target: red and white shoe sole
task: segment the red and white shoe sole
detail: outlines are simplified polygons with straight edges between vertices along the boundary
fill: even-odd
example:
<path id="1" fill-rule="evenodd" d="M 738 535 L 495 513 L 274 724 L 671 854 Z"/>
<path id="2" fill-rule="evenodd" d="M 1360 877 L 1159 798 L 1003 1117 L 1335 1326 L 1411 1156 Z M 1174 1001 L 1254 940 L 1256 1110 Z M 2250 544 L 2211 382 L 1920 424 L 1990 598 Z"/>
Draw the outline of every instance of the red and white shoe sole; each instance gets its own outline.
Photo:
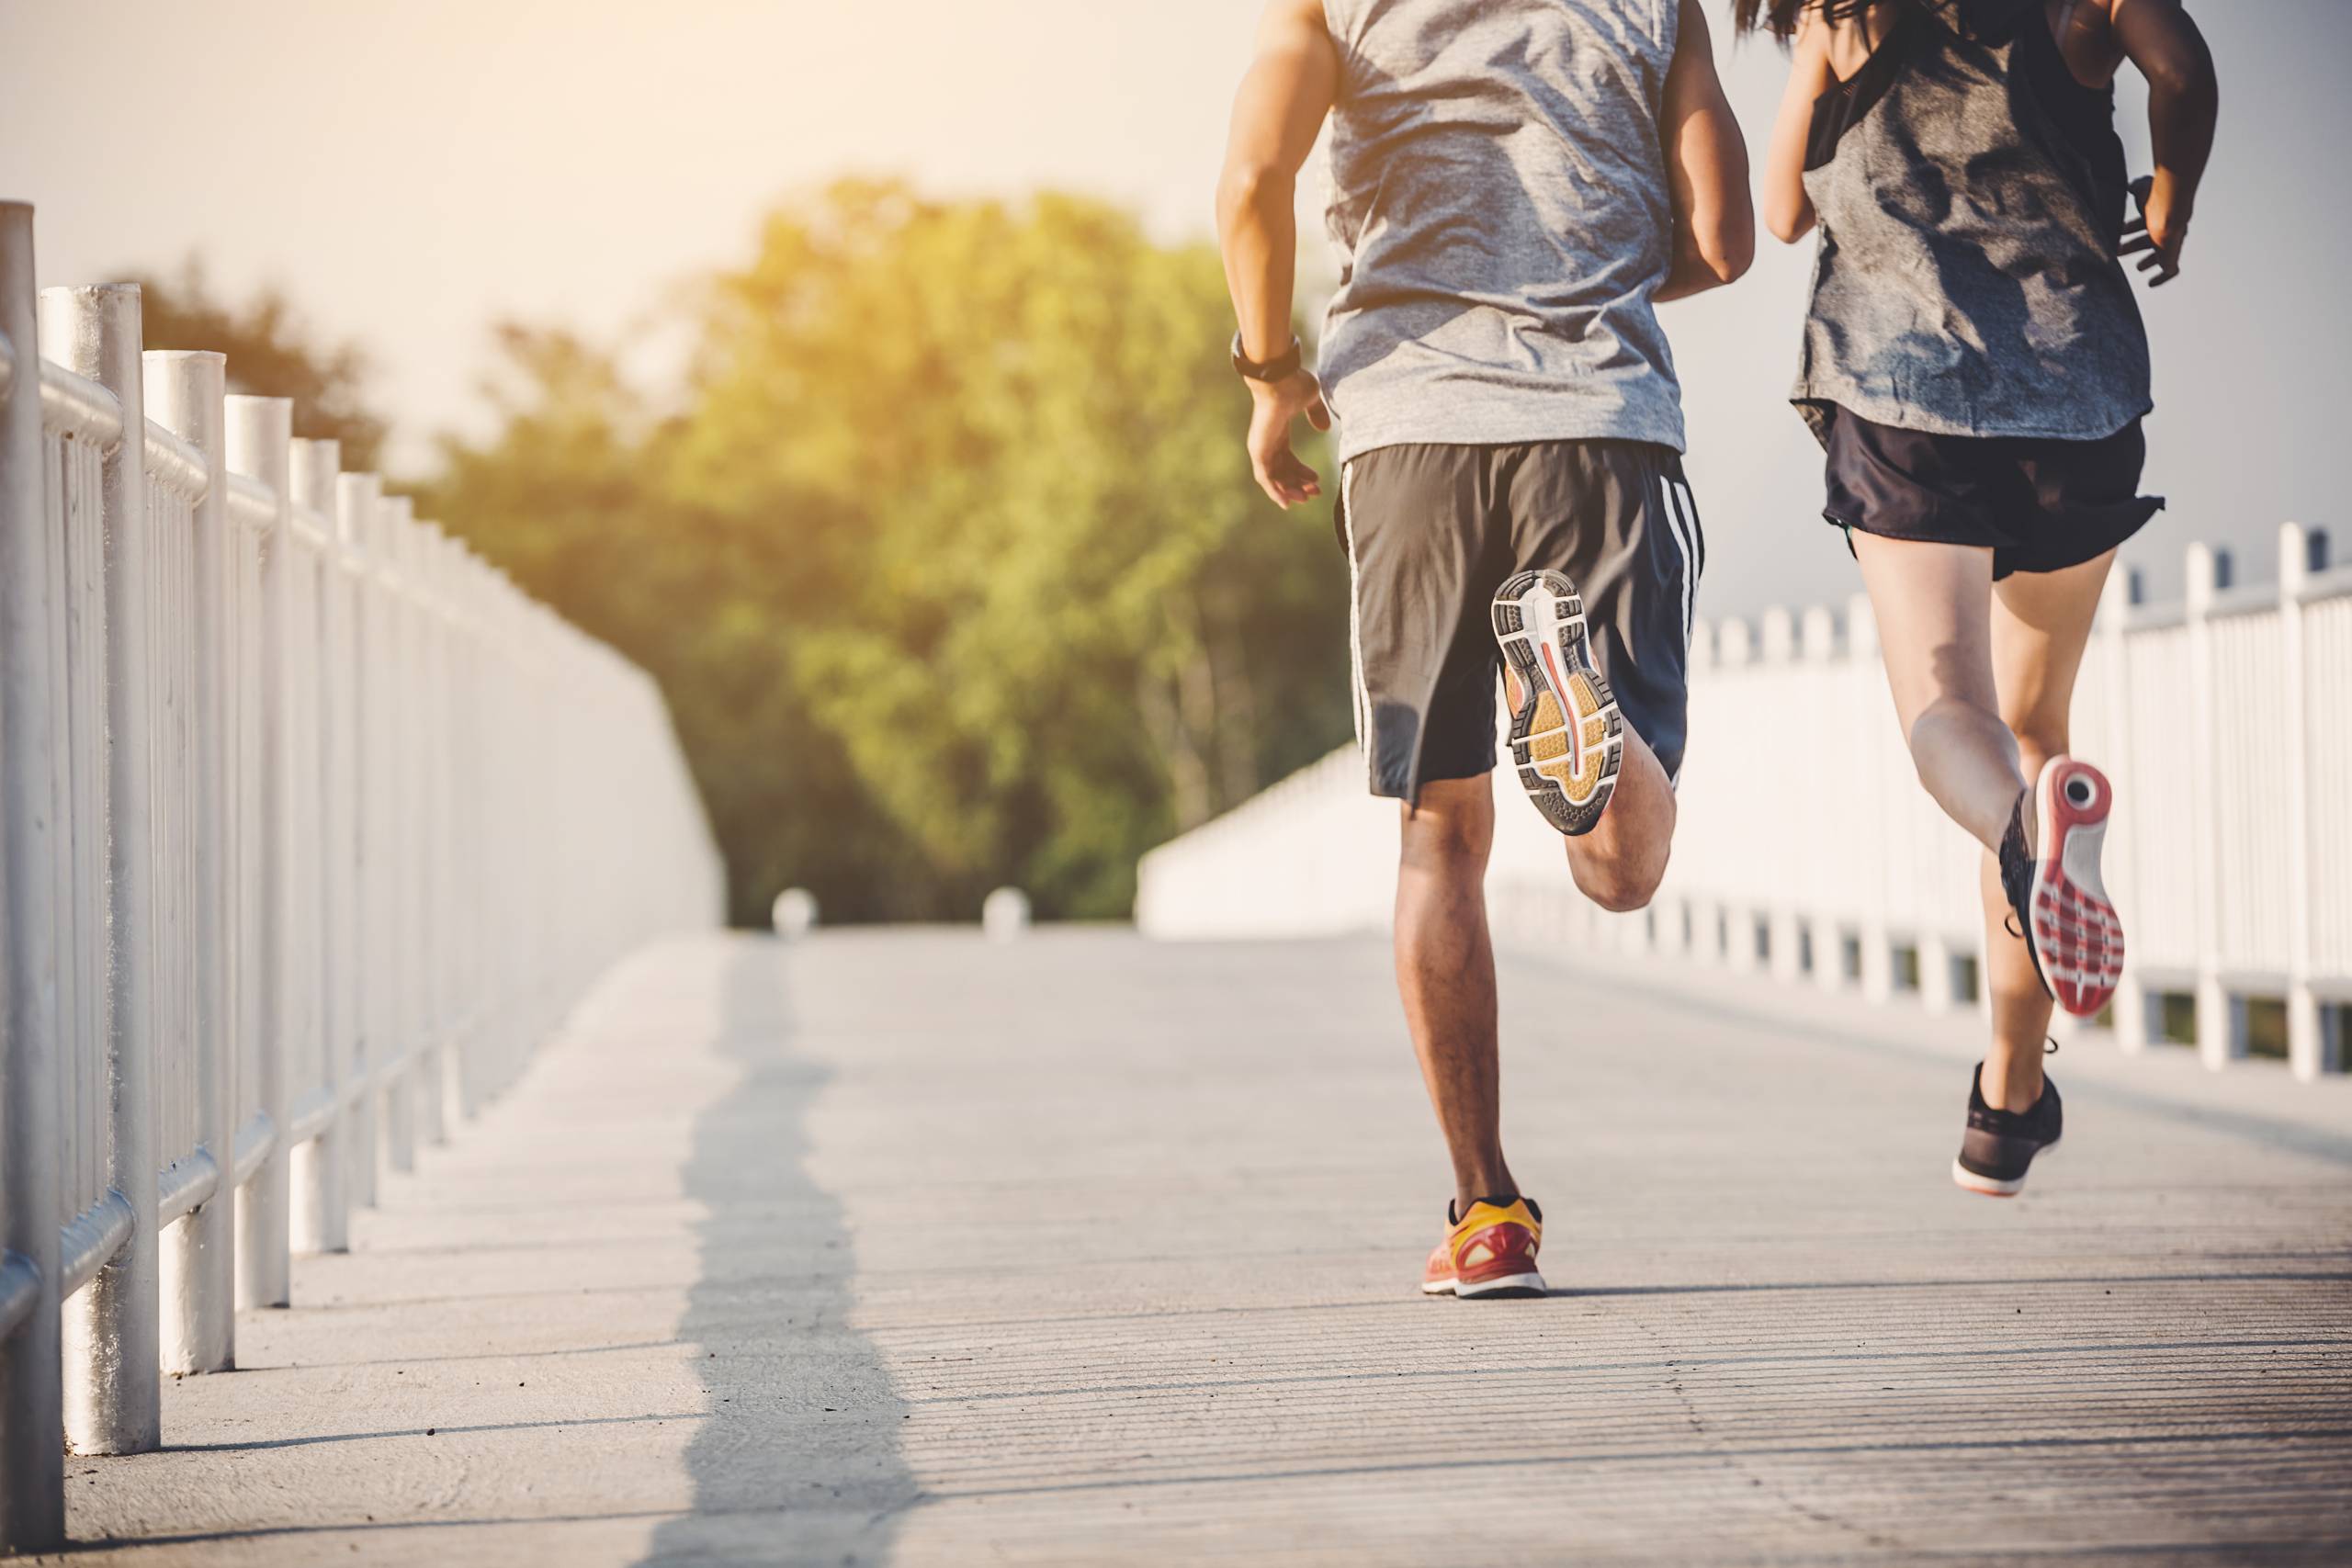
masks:
<path id="1" fill-rule="evenodd" d="M 2100 855 L 2114 797 L 2108 779 L 2091 765 L 2062 755 L 2045 763 L 2036 785 L 2037 854 L 2030 900 L 2030 937 L 2046 984 L 2061 1007 L 2076 1017 L 2093 1017 L 2110 1000 L 2120 982 L 2124 954 L 2124 931 L 2100 876 Z"/>

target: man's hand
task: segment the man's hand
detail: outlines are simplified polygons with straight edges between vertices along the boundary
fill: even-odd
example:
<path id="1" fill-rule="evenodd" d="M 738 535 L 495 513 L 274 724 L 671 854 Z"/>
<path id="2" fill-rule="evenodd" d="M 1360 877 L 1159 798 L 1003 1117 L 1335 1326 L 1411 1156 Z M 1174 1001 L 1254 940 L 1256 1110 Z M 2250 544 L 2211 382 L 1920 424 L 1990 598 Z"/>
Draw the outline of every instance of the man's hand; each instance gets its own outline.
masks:
<path id="1" fill-rule="evenodd" d="M 2130 186 L 2138 211 L 2126 227 L 2119 256 L 2145 254 L 2137 269 L 2143 275 L 2150 275 L 2150 288 L 2159 287 L 2177 276 L 2188 225 L 2188 207 L 2176 197 L 2170 183 L 2143 175 Z"/>
<path id="2" fill-rule="evenodd" d="M 1261 490 L 1277 504 L 1286 509 L 1320 495 L 1318 474 L 1295 455 L 1291 442 L 1292 422 L 1303 414 L 1317 431 L 1329 430 L 1332 420 L 1315 375 L 1303 369 L 1277 383 L 1248 382 L 1253 398 L 1253 411 L 1247 443 L 1253 475 Z"/>

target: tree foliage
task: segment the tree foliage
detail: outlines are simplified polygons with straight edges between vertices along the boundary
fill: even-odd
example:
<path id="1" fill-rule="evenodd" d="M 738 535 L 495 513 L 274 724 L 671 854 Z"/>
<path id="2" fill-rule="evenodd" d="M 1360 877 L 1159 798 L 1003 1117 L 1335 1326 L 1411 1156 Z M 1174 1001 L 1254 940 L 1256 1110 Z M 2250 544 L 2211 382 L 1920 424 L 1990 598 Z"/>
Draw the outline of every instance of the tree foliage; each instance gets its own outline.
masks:
<path id="1" fill-rule="evenodd" d="M 230 391 L 292 399 L 295 435 L 340 441 L 345 468 L 359 471 L 377 468 L 387 430 L 386 421 L 368 404 L 363 390 L 371 368 L 366 355 L 356 344 L 322 343 L 277 288 L 266 287 L 240 306 L 215 297 L 201 264 L 191 256 L 173 279 L 141 274 L 130 278 L 141 288 L 142 327 L 145 343 L 160 348 L 225 353 Z"/>
<path id="2" fill-rule="evenodd" d="M 929 201 L 893 183 L 844 183 L 772 215 L 750 265 L 712 276 L 701 290 L 683 395 L 659 408 L 628 385 L 608 356 L 561 333 L 507 328 L 503 432 L 489 445 L 448 444 L 434 513 L 562 612 L 646 665 L 664 684 L 729 859 L 738 917 L 755 920 L 781 886 L 810 886 L 832 918 L 969 919 L 989 886 L 1022 885 L 1049 915 L 1124 915 L 1142 850 L 1229 807 L 1334 744 L 1347 729 L 1345 575 L 1326 510 L 1277 513 L 1253 490 L 1240 445 L 1249 402 L 1223 361 L 1230 318 L 1211 250 L 1154 244 L 1125 212 L 1095 201 L 1048 194 L 1022 204 Z"/>

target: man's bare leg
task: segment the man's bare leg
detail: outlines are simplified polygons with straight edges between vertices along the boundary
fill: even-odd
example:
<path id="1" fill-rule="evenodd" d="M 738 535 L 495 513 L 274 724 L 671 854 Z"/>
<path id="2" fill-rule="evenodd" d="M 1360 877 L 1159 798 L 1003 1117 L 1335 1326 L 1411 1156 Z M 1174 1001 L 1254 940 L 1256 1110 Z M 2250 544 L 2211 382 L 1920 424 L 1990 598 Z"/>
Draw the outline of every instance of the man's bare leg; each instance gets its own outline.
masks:
<path id="1" fill-rule="evenodd" d="M 1677 799 L 1665 771 L 1649 747 L 1629 726 L 1624 729 L 1623 760 L 1611 799 L 1590 832 L 1565 840 L 1572 876 L 1580 891 L 1597 905 L 1618 913 L 1645 908 L 1665 874 L 1677 820 Z"/>
<path id="2" fill-rule="evenodd" d="M 1426 783 L 1419 806 L 1403 809 L 1394 940 L 1399 993 L 1430 1099 L 1453 1161 L 1458 1213 L 1475 1199 L 1518 1194 L 1500 1145 L 1497 989 L 1483 886 L 1493 838 L 1494 807 L 1490 776 Z"/>

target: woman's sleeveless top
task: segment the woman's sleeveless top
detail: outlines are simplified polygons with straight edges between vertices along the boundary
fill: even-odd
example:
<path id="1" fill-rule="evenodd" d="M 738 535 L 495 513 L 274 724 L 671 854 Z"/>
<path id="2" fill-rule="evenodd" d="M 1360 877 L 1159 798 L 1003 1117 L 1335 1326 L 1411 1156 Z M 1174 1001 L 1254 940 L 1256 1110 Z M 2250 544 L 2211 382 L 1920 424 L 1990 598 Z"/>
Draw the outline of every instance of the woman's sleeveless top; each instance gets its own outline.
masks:
<path id="1" fill-rule="evenodd" d="M 2071 76 L 2038 0 L 1903 0 L 1895 27 L 1853 79 L 1835 85 L 1815 104 L 1804 181 L 1821 232 L 1794 400 L 1820 436 L 1832 403 L 1881 424 L 1948 435 L 2093 439 L 2116 433 L 2152 407 L 2147 338 L 2128 276 L 2117 256 L 2128 198 L 2123 151 L 2113 127 L 2113 90 L 2087 90 Z"/>

